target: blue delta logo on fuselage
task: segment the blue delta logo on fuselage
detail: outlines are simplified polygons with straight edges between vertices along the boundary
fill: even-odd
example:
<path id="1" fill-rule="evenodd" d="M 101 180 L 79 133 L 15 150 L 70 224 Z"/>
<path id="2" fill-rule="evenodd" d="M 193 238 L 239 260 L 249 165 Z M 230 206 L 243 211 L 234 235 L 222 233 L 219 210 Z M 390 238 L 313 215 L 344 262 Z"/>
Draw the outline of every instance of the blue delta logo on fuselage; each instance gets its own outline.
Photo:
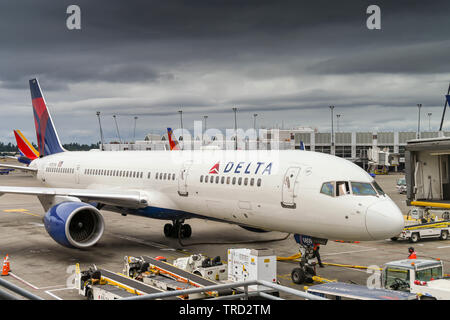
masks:
<path id="1" fill-rule="evenodd" d="M 254 163 L 250 162 L 236 162 L 238 163 L 232 162 L 228 162 L 225 167 L 223 171 L 223 173 L 232 173 L 241 174 L 239 173 L 248 174 L 256 174 L 260 173 L 262 175 L 266 174 L 269 175 L 271 174 L 272 166 L 272 162 L 268 163 L 262 162 L 258 162 Z"/>

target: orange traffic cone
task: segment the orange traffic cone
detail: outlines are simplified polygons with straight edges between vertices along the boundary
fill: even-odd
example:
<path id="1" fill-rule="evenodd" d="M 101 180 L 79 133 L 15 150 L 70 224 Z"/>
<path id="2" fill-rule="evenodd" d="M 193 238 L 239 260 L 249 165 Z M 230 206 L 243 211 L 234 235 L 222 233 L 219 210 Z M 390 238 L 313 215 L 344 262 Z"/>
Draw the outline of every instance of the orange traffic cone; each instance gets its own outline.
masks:
<path id="1" fill-rule="evenodd" d="M 3 264 L 1 275 L 2 276 L 8 276 L 9 272 L 7 262 L 5 257 Z"/>
<path id="2" fill-rule="evenodd" d="M 8 272 L 10 272 L 11 268 L 10 270 L 10 266 L 9 255 L 7 254 L 4 260 L 5 260 Z"/>

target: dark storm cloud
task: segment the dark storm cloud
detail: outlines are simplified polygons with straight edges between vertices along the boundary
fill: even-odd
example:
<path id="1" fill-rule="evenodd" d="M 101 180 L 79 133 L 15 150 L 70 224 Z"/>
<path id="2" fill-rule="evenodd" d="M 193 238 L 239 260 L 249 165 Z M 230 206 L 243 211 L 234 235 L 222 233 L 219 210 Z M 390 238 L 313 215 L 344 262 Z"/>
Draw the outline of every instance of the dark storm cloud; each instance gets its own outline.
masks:
<path id="1" fill-rule="evenodd" d="M 67 0 L 22 0 L 0 2 L 0 78 L 1 108 L 13 105 L 20 109 L 29 107 L 28 79 L 37 76 L 52 108 L 54 117 L 71 114 L 79 127 L 77 132 L 88 137 L 96 123 L 83 121 L 97 110 L 108 116 L 112 114 L 148 116 L 148 121 L 141 126 L 142 133 L 155 126 L 164 126 L 177 121 L 177 111 L 181 108 L 193 119 L 209 113 L 213 115 L 227 114 L 232 106 L 239 106 L 241 112 L 273 112 L 273 122 L 292 118 L 301 110 L 308 111 L 308 118 L 322 126 L 322 113 L 331 104 L 354 111 L 366 107 L 403 109 L 420 102 L 428 106 L 441 106 L 442 90 L 448 86 L 446 77 L 450 72 L 450 36 L 449 1 L 298 1 L 235 0 L 221 1 L 120 1 L 80 0 L 75 3 L 81 7 L 82 31 L 69 31 L 66 27 L 66 8 L 75 2 Z M 382 30 L 371 31 L 366 28 L 366 8 L 372 4 L 380 5 L 382 12 Z M 225 125 L 222 120 L 211 117 L 211 125 Z M 381 125 L 388 121 L 374 117 Z M 362 124 L 355 118 L 354 127 Z"/>

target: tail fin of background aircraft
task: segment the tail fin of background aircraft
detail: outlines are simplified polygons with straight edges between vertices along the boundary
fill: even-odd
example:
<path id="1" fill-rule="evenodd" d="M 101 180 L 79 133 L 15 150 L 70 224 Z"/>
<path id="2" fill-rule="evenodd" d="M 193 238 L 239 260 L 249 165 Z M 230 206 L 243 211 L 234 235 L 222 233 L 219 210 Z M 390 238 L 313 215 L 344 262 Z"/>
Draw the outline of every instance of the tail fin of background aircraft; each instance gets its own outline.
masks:
<path id="1" fill-rule="evenodd" d="M 29 80 L 35 124 L 39 153 L 41 156 L 45 156 L 65 151 L 61 144 L 59 139 L 50 114 L 48 110 L 42 93 L 37 78 Z"/>
<path id="2" fill-rule="evenodd" d="M 171 128 L 167 128 L 169 142 L 170 148 L 170 150 L 180 150 L 178 142 L 174 136 L 173 137 L 173 132 Z"/>
<path id="3" fill-rule="evenodd" d="M 33 160 L 39 157 L 39 153 L 20 131 L 21 130 L 14 130 L 14 133 L 19 151 L 21 155 L 26 157 L 31 160 Z"/>
<path id="4" fill-rule="evenodd" d="M 300 150 L 305 150 L 304 144 L 303 141 L 300 141 Z"/>

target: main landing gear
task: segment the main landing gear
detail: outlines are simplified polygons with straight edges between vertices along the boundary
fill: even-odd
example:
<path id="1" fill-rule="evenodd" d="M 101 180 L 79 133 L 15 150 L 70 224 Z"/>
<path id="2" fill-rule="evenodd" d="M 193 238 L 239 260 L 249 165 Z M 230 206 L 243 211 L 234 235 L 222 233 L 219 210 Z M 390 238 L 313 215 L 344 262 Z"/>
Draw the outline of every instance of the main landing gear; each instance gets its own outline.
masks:
<path id="1" fill-rule="evenodd" d="M 164 229 L 164 235 L 169 238 L 178 238 L 180 235 L 180 238 L 187 238 L 191 237 L 192 233 L 192 229 L 190 225 L 188 224 L 184 224 L 184 220 L 174 220 L 172 224 L 169 223 L 165 224 Z"/>

